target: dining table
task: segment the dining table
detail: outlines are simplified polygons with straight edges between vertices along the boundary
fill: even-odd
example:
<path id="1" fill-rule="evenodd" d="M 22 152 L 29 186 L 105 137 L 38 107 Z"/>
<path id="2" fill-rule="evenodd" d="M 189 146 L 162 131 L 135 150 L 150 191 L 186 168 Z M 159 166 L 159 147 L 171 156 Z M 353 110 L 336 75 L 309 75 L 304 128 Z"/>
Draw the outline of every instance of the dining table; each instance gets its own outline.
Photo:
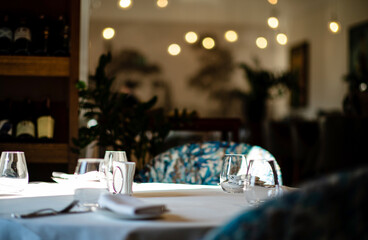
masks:
<path id="1" fill-rule="evenodd" d="M 86 202 L 97 202 L 99 195 L 108 190 L 99 182 L 82 182 L 70 181 L 56 182 L 30 182 L 22 192 L 15 194 L 0 194 L 0 239 L 31 239 L 86 239 L 90 240 L 97 239 L 121 240 L 128 239 L 173 239 L 177 240 L 184 239 L 201 239 L 211 230 L 224 224 L 237 215 L 250 208 L 242 193 L 227 193 L 222 190 L 221 186 L 166 183 L 133 183 L 133 192 L 132 196 L 148 204 L 163 204 L 167 211 L 154 218 L 127 218 L 118 214 L 107 214 L 97 208 L 91 208 L 87 211 L 83 211 L 73 214 L 60 214 L 31 218 L 20 218 L 15 216 L 29 213 L 40 209 L 51 208 L 55 210 L 62 209 L 75 199 Z"/>

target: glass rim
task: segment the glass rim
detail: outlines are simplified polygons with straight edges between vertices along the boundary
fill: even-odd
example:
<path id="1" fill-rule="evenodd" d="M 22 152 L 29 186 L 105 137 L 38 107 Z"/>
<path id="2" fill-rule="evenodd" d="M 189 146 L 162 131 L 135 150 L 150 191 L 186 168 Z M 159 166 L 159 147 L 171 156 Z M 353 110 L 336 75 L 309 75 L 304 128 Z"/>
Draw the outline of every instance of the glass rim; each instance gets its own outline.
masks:
<path id="1" fill-rule="evenodd" d="M 2 153 L 23 153 L 24 155 L 24 151 L 2 151 Z"/>
<path id="2" fill-rule="evenodd" d="M 105 160 L 102 158 L 80 158 L 79 157 L 78 162 L 101 162 Z"/>

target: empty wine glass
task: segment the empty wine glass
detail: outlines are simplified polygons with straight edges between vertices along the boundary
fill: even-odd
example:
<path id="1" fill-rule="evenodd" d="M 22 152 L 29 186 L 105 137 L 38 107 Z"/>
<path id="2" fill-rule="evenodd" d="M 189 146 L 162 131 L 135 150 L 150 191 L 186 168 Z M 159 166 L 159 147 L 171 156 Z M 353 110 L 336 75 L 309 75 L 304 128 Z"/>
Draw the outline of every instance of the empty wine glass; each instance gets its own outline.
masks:
<path id="1" fill-rule="evenodd" d="M 27 167 L 24 152 L 17 151 L 11 152 L 2 152 L 0 160 L 0 192 L 5 194 L 14 193 L 18 193 L 24 190 L 27 185 L 29 180 Z"/>
<path id="2" fill-rule="evenodd" d="M 242 193 L 243 191 L 244 180 L 246 175 L 247 167 L 247 162 L 245 156 L 242 154 L 225 154 L 223 158 L 223 163 L 221 172 L 220 177 L 220 184 L 222 188 L 225 192 L 232 193 Z"/>
<path id="3" fill-rule="evenodd" d="M 100 165 L 104 160 L 105 159 L 93 158 L 79 158 L 78 161 L 74 174 L 77 178 L 78 179 L 90 181 L 98 181 L 100 178 L 100 173 L 99 171 Z"/>
<path id="4" fill-rule="evenodd" d="M 247 172 L 247 176 L 244 182 L 244 191 L 245 197 L 248 203 L 252 206 L 257 206 L 268 199 L 276 197 L 281 195 L 282 191 L 281 187 L 279 183 L 279 178 L 276 171 L 275 164 L 275 160 L 258 159 L 256 160 L 250 160 L 248 166 Z"/>

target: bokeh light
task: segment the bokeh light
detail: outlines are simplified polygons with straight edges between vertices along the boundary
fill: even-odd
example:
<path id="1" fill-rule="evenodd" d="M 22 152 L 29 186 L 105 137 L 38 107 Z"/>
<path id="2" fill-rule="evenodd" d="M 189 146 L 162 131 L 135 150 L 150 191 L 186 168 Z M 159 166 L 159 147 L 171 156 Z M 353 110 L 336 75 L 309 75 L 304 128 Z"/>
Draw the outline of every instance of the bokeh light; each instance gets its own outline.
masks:
<path id="1" fill-rule="evenodd" d="M 115 30 L 113 28 L 109 27 L 107 28 L 105 28 L 102 32 L 103 38 L 109 40 L 107 39 L 111 39 L 113 38 L 115 34 Z"/>
<path id="2" fill-rule="evenodd" d="M 198 40 L 198 36 L 195 32 L 189 31 L 191 32 L 187 32 L 185 36 L 185 40 L 189 43 L 191 43 L 191 44 L 196 42 Z"/>
<path id="3" fill-rule="evenodd" d="M 158 7 L 163 8 L 167 7 L 168 3 L 168 0 L 157 0 L 157 2 L 156 3 Z"/>
<path id="4" fill-rule="evenodd" d="M 280 34 L 277 34 L 276 38 L 277 42 L 281 45 L 286 45 L 288 40 L 287 36 L 283 33 L 278 33 Z"/>
<path id="5" fill-rule="evenodd" d="M 229 42 L 236 42 L 238 40 L 238 36 L 237 32 L 233 31 L 234 30 L 230 30 L 226 32 L 225 35 L 225 39 Z"/>
<path id="6" fill-rule="evenodd" d="M 274 29 L 278 27 L 279 23 L 279 20 L 275 17 L 270 17 L 267 22 L 268 22 L 269 27 L 274 28 Z"/>
<path id="7" fill-rule="evenodd" d="M 338 22 L 336 21 L 332 21 L 330 22 L 329 23 L 329 28 L 332 33 L 338 33 L 340 29 L 340 26 Z"/>
<path id="8" fill-rule="evenodd" d="M 177 44 L 174 43 L 172 44 L 168 47 L 168 52 L 169 54 L 174 56 L 178 55 L 181 51 L 181 47 Z"/>
<path id="9" fill-rule="evenodd" d="M 258 48 L 263 49 L 267 47 L 267 39 L 263 37 L 258 37 L 256 40 L 256 44 Z"/>
<path id="10" fill-rule="evenodd" d="M 210 49 L 214 48 L 215 44 L 215 43 L 214 39 L 210 37 L 207 37 L 203 39 L 202 42 L 202 46 L 206 49 Z"/>
<path id="11" fill-rule="evenodd" d="M 273 5 L 276 5 L 278 2 L 278 0 L 268 0 L 269 3 Z"/>
<path id="12" fill-rule="evenodd" d="M 119 2 L 119 6 L 124 9 L 126 9 L 132 6 L 132 1 L 130 0 L 120 0 Z"/>

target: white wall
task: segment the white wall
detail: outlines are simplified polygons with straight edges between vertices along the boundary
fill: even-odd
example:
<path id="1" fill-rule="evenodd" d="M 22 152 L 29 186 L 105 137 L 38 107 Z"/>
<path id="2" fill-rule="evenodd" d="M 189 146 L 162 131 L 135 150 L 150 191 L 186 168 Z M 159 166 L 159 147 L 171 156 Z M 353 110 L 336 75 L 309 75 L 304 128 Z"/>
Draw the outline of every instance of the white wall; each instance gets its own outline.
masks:
<path id="1" fill-rule="evenodd" d="M 307 41 L 310 46 L 310 53 L 309 104 L 306 108 L 301 109 L 305 116 L 313 118 L 318 110 L 342 110 L 342 102 L 347 90 L 347 86 L 342 77 L 348 73 L 348 32 L 350 27 L 363 21 L 368 21 L 368 1 L 364 0 L 338 0 L 336 1 L 325 1 L 315 2 L 313 7 L 305 9 L 301 9 L 297 12 L 289 13 L 288 20 L 290 46 L 296 45 L 303 41 Z M 327 24 L 333 11 L 336 11 L 338 19 L 341 23 L 342 27 L 341 31 L 337 34 L 330 33 L 327 28 Z"/>
<path id="2" fill-rule="evenodd" d="M 206 93 L 189 87 L 187 83 L 189 78 L 195 73 L 199 65 L 198 59 L 194 52 L 183 40 L 184 32 L 191 31 L 216 33 L 218 38 L 222 38 L 223 32 L 230 28 L 238 31 L 240 40 L 232 45 L 221 40 L 221 45 L 232 50 L 235 62 L 244 62 L 251 63 L 254 57 L 258 58 L 264 68 L 276 71 L 285 70 L 289 65 L 289 51 L 291 47 L 304 41 L 308 42 L 310 46 L 310 63 L 308 95 L 309 99 L 308 106 L 296 111 L 307 117 L 314 118 L 318 110 L 341 110 L 343 100 L 347 87 L 342 78 L 348 71 L 348 31 L 351 26 L 368 19 L 368 0 L 317 0 L 313 1 L 297 0 L 287 0 L 280 2 L 279 10 L 282 30 L 285 30 L 289 38 L 289 44 L 285 46 L 280 46 L 273 40 L 275 32 L 267 28 L 265 24 L 248 25 L 237 21 L 235 25 L 228 22 L 223 24 L 213 23 L 203 23 L 183 22 L 176 24 L 169 21 L 151 21 L 142 19 L 133 21 L 126 19 L 118 21 L 99 18 L 92 18 L 90 25 L 89 64 L 90 72 L 93 73 L 100 55 L 105 52 L 105 43 L 102 39 L 101 34 L 102 29 L 107 26 L 114 27 L 116 31 L 116 36 L 111 42 L 113 51 L 117 51 L 127 48 L 137 49 L 145 55 L 149 61 L 159 64 L 163 71 L 163 77 L 171 89 L 172 108 L 196 110 L 204 117 L 223 117 L 218 105 L 209 99 Z M 336 35 L 331 34 L 327 29 L 327 22 L 335 9 L 342 24 L 342 31 Z M 247 89 L 243 73 L 239 69 L 233 74 L 231 87 Z M 289 113 L 285 107 L 285 99 L 273 104 L 272 112 L 276 116 L 282 117 Z M 169 44 L 174 42 L 182 46 L 181 54 L 175 57 L 168 55 L 166 50 Z M 255 46 L 255 38 L 260 35 L 265 35 L 269 41 L 269 47 L 263 50 L 259 49 Z M 243 117 L 238 103 L 233 106 L 229 106 L 227 117 L 236 116 Z M 152 89 L 148 84 L 139 94 L 142 99 L 147 99 L 153 95 Z M 254 17 L 260 16 L 264 17 L 269 14 L 261 11 L 261 9 L 270 10 L 263 7 L 256 11 L 246 10 Z M 237 9 L 237 16 L 241 16 L 242 9 Z M 253 0 L 252 5 L 260 2 Z M 222 15 L 218 17 L 227 18 Z M 159 96 L 160 101 L 164 99 Z"/>
<path id="3" fill-rule="evenodd" d="M 144 54 L 149 62 L 156 63 L 160 65 L 163 71 L 163 77 L 169 85 L 171 90 L 172 103 L 172 107 L 181 109 L 196 110 L 203 117 L 242 117 L 240 104 L 235 102 L 232 106 L 227 106 L 227 115 L 223 116 L 218 104 L 209 99 L 207 92 L 198 90 L 188 86 L 189 78 L 195 74 L 198 69 L 200 64 L 198 56 L 190 45 L 185 43 L 184 38 L 184 34 L 188 31 L 195 31 L 198 33 L 215 33 L 219 40 L 218 44 L 231 50 L 236 64 L 241 62 L 252 63 L 254 57 L 259 58 L 261 65 L 268 69 L 277 70 L 285 68 L 286 58 L 284 53 L 286 48 L 270 41 L 268 49 L 262 50 L 255 47 L 255 40 L 260 34 L 272 39 L 275 33 L 266 27 L 257 29 L 243 25 L 230 25 L 182 23 L 123 21 L 119 22 L 115 21 L 91 20 L 90 29 L 90 69 L 92 73 L 97 65 L 98 58 L 105 50 L 106 40 L 102 40 L 101 33 L 102 29 L 106 27 L 113 27 L 116 31 L 116 36 L 110 41 L 113 53 L 118 52 L 123 49 L 131 48 L 136 49 Z M 246 82 L 244 75 L 240 68 L 236 68 L 232 77 L 231 84 L 227 87 L 234 88 L 247 89 Z M 223 33 L 229 29 L 233 29 L 239 32 L 239 41 L 235 43 L 228 43 L 223 40 Z M 172 56 L 167 53 L 167 47 L 172 43 L 177 43 L 182 47 L 181 52 L 178 56 Z M 138 94 L 142 100 L 146 100 L 155 93 L 149 91 L 149 85 Z"/>

